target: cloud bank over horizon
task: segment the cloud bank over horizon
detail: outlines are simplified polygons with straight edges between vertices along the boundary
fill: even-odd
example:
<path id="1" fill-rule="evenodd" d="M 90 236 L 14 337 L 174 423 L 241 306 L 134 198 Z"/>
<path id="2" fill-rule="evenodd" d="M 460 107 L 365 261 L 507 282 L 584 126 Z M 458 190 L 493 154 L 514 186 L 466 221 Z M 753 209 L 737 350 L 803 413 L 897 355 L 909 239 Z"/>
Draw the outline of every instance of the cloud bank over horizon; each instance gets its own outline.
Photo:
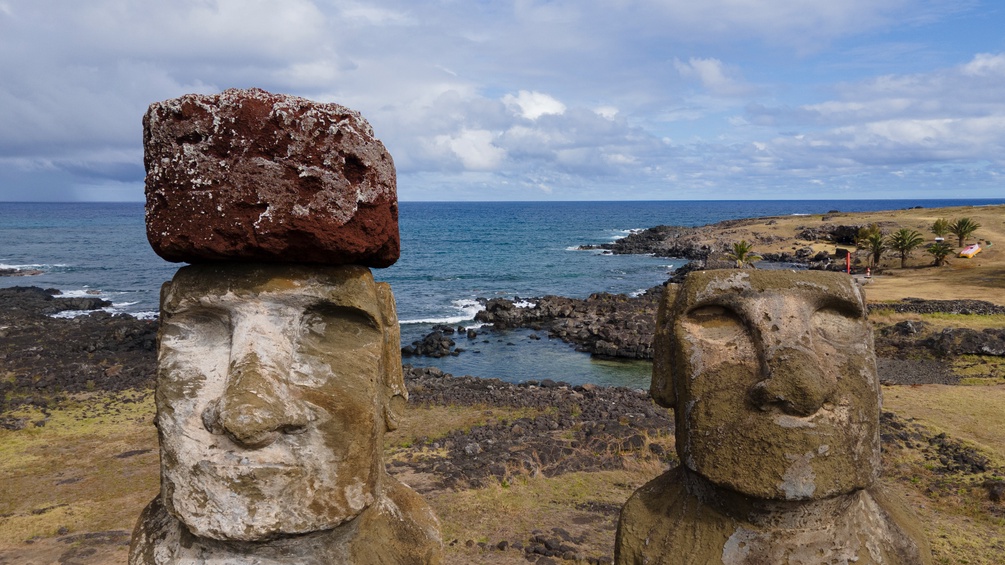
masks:
<path id="1" fill-rule="evenodd" d="M 75 4 L 50 0 L 0 0 L 0 185 L 0 200 L 142 200 L 141 117 L 150 103 L 186 94 L 254 87 L 342 104 L 362 112 L 395 159 L 401 200 L 525 200 L 893 198 L 992 198 L 1005 196 L 1005 13 L 998 3 L 974 0 L 765 0 L 755 3 L 732 0 L 517 0 L 477 3 L 452 1 L 230 0 L 94 0 Z"/>

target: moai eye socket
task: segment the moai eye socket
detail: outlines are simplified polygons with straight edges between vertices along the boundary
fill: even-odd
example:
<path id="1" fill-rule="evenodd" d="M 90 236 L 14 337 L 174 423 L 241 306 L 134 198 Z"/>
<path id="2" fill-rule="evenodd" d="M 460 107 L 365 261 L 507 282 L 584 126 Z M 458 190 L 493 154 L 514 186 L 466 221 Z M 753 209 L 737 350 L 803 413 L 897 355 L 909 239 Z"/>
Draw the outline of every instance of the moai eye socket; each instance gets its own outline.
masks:
<path id="1" fill-rule="evenodd" d="M 811 321 L 815 334 L 824 340 L 833 344 L 840 345 L 849 344 L 862 339 L 863 324 L 862 320 L 856 313 L 832 307 L 825 307 L 817 310 L 813 313 Z"/>
<path id="2" fill-rule="evenodd" d="M 366 346 L 381 338 L 381 334 L 377 325 L 373 318 L 364 312 L 357 309 L 328 304 L 320 304 L 309 308 L 304 314 L 302 322 L 304 334 L 311 338 L 319 340 L 332 346 L 355 347 Z"/>
<path id="3" fill-rule="evenodd" d="M 162 330 L 163 336 L 174 343 L 198 342 L 198 344 L 211 346 L 223 342 L 229 341 L 231 330 L 230 316 L 224 311 L 213 309 L 196 308 L 175 313 L 166 319 Z"/>
<path id="4" fill-rule="evenodd" d="M 717 305 L 708 305 L 698 307 L 689 311 L 686 317 L 687 330 L 702 340 L 719 343 L 724 343 L 733 341 L 748 334 L 747 329 L 742 319 L 732 310 L 726 307 Z"/>

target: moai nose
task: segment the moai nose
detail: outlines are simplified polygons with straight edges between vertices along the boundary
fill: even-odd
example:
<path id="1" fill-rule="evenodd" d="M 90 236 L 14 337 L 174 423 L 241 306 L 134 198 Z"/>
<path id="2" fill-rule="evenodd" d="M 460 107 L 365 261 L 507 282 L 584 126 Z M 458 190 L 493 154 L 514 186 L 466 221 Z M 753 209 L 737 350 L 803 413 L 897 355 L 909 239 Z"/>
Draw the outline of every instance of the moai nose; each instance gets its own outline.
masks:
<path id="1" fill-rule="evenodd" d="M 285 376 L 278 368 L 262 362 L 256 353 L 251 353 L 231 363 L 225 393 L 204 411 L 202 416 L 204 425 L 211 433 L 226 434 L 243 447 L 252 448 L 262 448 L 274 442 L 283 434 L 301 433 L 306 430 L 312 419 L 310 411 L 305 404 L 294 396 Z"/>
<path id="2" fill-rule="evenodd" d="M 821 359 L 811 350 L 793 347 L 781 347 L 767 354 L 764 364 L 766 378 L 756 384 L 751 391 L 751 398 L 754 404 L 765 411 L 775 406 L 787 414 L 795 416 L 808 416 L 815 413 L 827 402 L 831 400 L 836 388 L 836 378 L 830 370 L 822 364 Z"/>

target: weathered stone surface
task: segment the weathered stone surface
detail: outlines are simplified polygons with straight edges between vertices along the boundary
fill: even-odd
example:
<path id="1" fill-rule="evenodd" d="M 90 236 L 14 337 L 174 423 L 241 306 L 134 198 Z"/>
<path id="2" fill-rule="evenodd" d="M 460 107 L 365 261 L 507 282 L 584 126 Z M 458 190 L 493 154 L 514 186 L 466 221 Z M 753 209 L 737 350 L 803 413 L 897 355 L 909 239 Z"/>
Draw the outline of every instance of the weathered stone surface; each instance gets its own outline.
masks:
<path id="1" fill-rule="evenodd" d="M 220 264 L 183 267 L 162 292 L 156 401 L 161 448 L 162 491 L 138 522 L 131 550 L 130 563 L 438 563 L 442 549 L 437 520 L 421 498 L 387 474 L 382 459 L 383 436 L 395 423 L 407 397 L 401 369 L 398 325 L 390 286 L 375 282 L 367 268 L 358 266 L 320 267 L 249 264 Z"/>
<path id="2" fill-rule="evenodd" d="M 151 105 L 143 120 L 145 154 L 148 240 L 157 254 L 170 261 L 202 262 L 224 260 L 334 264 L 357 264 L 386 268 L 400 256 L 395 168 L 392 159 L 361 114 L 336 104 L 323 104 L 292 96 L 272 94 L 259 89 L 241 90 L 231 89 L 217 95 L 189 95 Z"/>
<path id="3" fill-rule="evenodd" d="M 691 272 L 677 292 L 667 292 L 658 314 L 651 395 L 659 403 L 675 410 L 676 448 L 682 464 L 638 490 L 622 510 L 616 544 L 616 563 L 929 563 L 931 558 L 919 526 L 874 483 L 880 471 L 879 389 L 872 335 L 862 295 L 849 277 L 838 273 L 770 271 L 721 270 Z"/>
<path id="4" fill-rule="evenodd" d="M 882 488 L 875 486 L 838 497 L 798 502 L 763 501 L 701 485 L 701 477 L 680 465 L 640 488 L 622 509 L 615 552 L 616 564 L 679 565 L 750 565 L 759 564 L 816 565 L 827 563 L 847 565 L 876 564 L 922 565 L 932 562 L 926 545 L 915 541 L 923 539 L 923 532 L 915 519 Z"/>

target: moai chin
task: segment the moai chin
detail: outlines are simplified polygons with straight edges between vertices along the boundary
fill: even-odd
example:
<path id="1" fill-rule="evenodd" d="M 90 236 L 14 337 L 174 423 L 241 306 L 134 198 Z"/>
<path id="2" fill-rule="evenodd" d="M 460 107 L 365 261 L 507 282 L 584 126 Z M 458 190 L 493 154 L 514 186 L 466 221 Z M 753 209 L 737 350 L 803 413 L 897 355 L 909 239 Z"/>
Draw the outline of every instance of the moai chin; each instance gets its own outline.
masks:
<path id="1" fill-rule="evenodd" d="M 149 145 L 177 141 L 178 159 L 160 158 L 157 178 L 148 177 L 148 226 L 167 225 L 182 212 L 207 222 L 194 240 L 182 229 L 150 242 L 193 264 L 182 268 L 162 288 L 157 372 L 156 419 L 161 447 L 161 491 L 143 512 L 134 531 L 129 560 L 131 564 L 207 564 L 212 563 L 301 564 L 433 564 L 441 562 L 442 548 L 438 521 L 424 500 L 385 471 L 382 454 L 384 432 L 393 429 L 408 397 L 401 370 L 399 329 L 391 287 L 375 281 L 367 265 L 392 263 L 397 257 L 397 217 L 392 172 L 391 195 L 379 196 L 382 220 L 373 225 L 370 211 L 358 222 L 362 199 L 337 219 L 353 233 L 367 226 L 380 228 L 374 242 L 363 237 L 329 238 L 331 219 L 317 209 L 299 208 L 297 221 L 285 221 L 279 212 L 313 194 L 316 201 L 365 192 L 358 184 L 373 176 L 365 167 L 341 178 L 357 179 L 325 197 L 311 179 L 255 190 L 256 177 L 237 177 L 248 185 L 206 194 L 201 183 L 182 182 L 194 151 L 190 146 L 207 138 L 146 133 L 147 156 L 160 153 Z M 165 107 L 180 109 L 171 119 L 183 121 L 192 112 L 199 128 L 208 123 L 232 123 L 213 134 L 237 139 L 215 139 L 202 149 L 212 151 L 213 144 L 235 148 L 248 140 L 246 127 L 223 118 L 242 108 L 286 117 L 298 130 L 285 137 L 276 130 L 267 139 L 312 139 L 337 134 L 342 145 L 353 130 L 345 124 L 330 129 L 308 101 L 256 91 L 228 91 L 222 95 L 152 105 L 146 124 Z M 246 226 L 242 210 L 273 210 L 269 221 Z M 230 238 L 218 246 L 214 238 L 243 231 L 253 234 L 247 243 Z M 371 147 L 375 141 L 364 136 L 347 145 Z M 188 131 L 191 125 L 171 123 L 172 133 Z M 361 117 L 354 115 L 356 129 L 369 131 Z M 297 156 L 284 150 L 285 166 Z M 321 104 L 321 114 L 341 109 Z M 390 157 L 374 159 L 382 166 Z"/>
<path id="2" fill-rule="evenodd" d="M 715 270 L 692 272 L 676 293 L 668 292 L 659 310 L 651 394 L 658 403 L 675 410 L 676 448 L 682 464 L 638 489 L 621 510 L 615 552 L 617 564 L 885 563 L 906 565 L 932 562 L 929 550 L 918 522 L 876 483 L 880 470 L 879 410 L 880 395 L 871 330 L 861 292 L 845 274 L 820 272 Z"/>

